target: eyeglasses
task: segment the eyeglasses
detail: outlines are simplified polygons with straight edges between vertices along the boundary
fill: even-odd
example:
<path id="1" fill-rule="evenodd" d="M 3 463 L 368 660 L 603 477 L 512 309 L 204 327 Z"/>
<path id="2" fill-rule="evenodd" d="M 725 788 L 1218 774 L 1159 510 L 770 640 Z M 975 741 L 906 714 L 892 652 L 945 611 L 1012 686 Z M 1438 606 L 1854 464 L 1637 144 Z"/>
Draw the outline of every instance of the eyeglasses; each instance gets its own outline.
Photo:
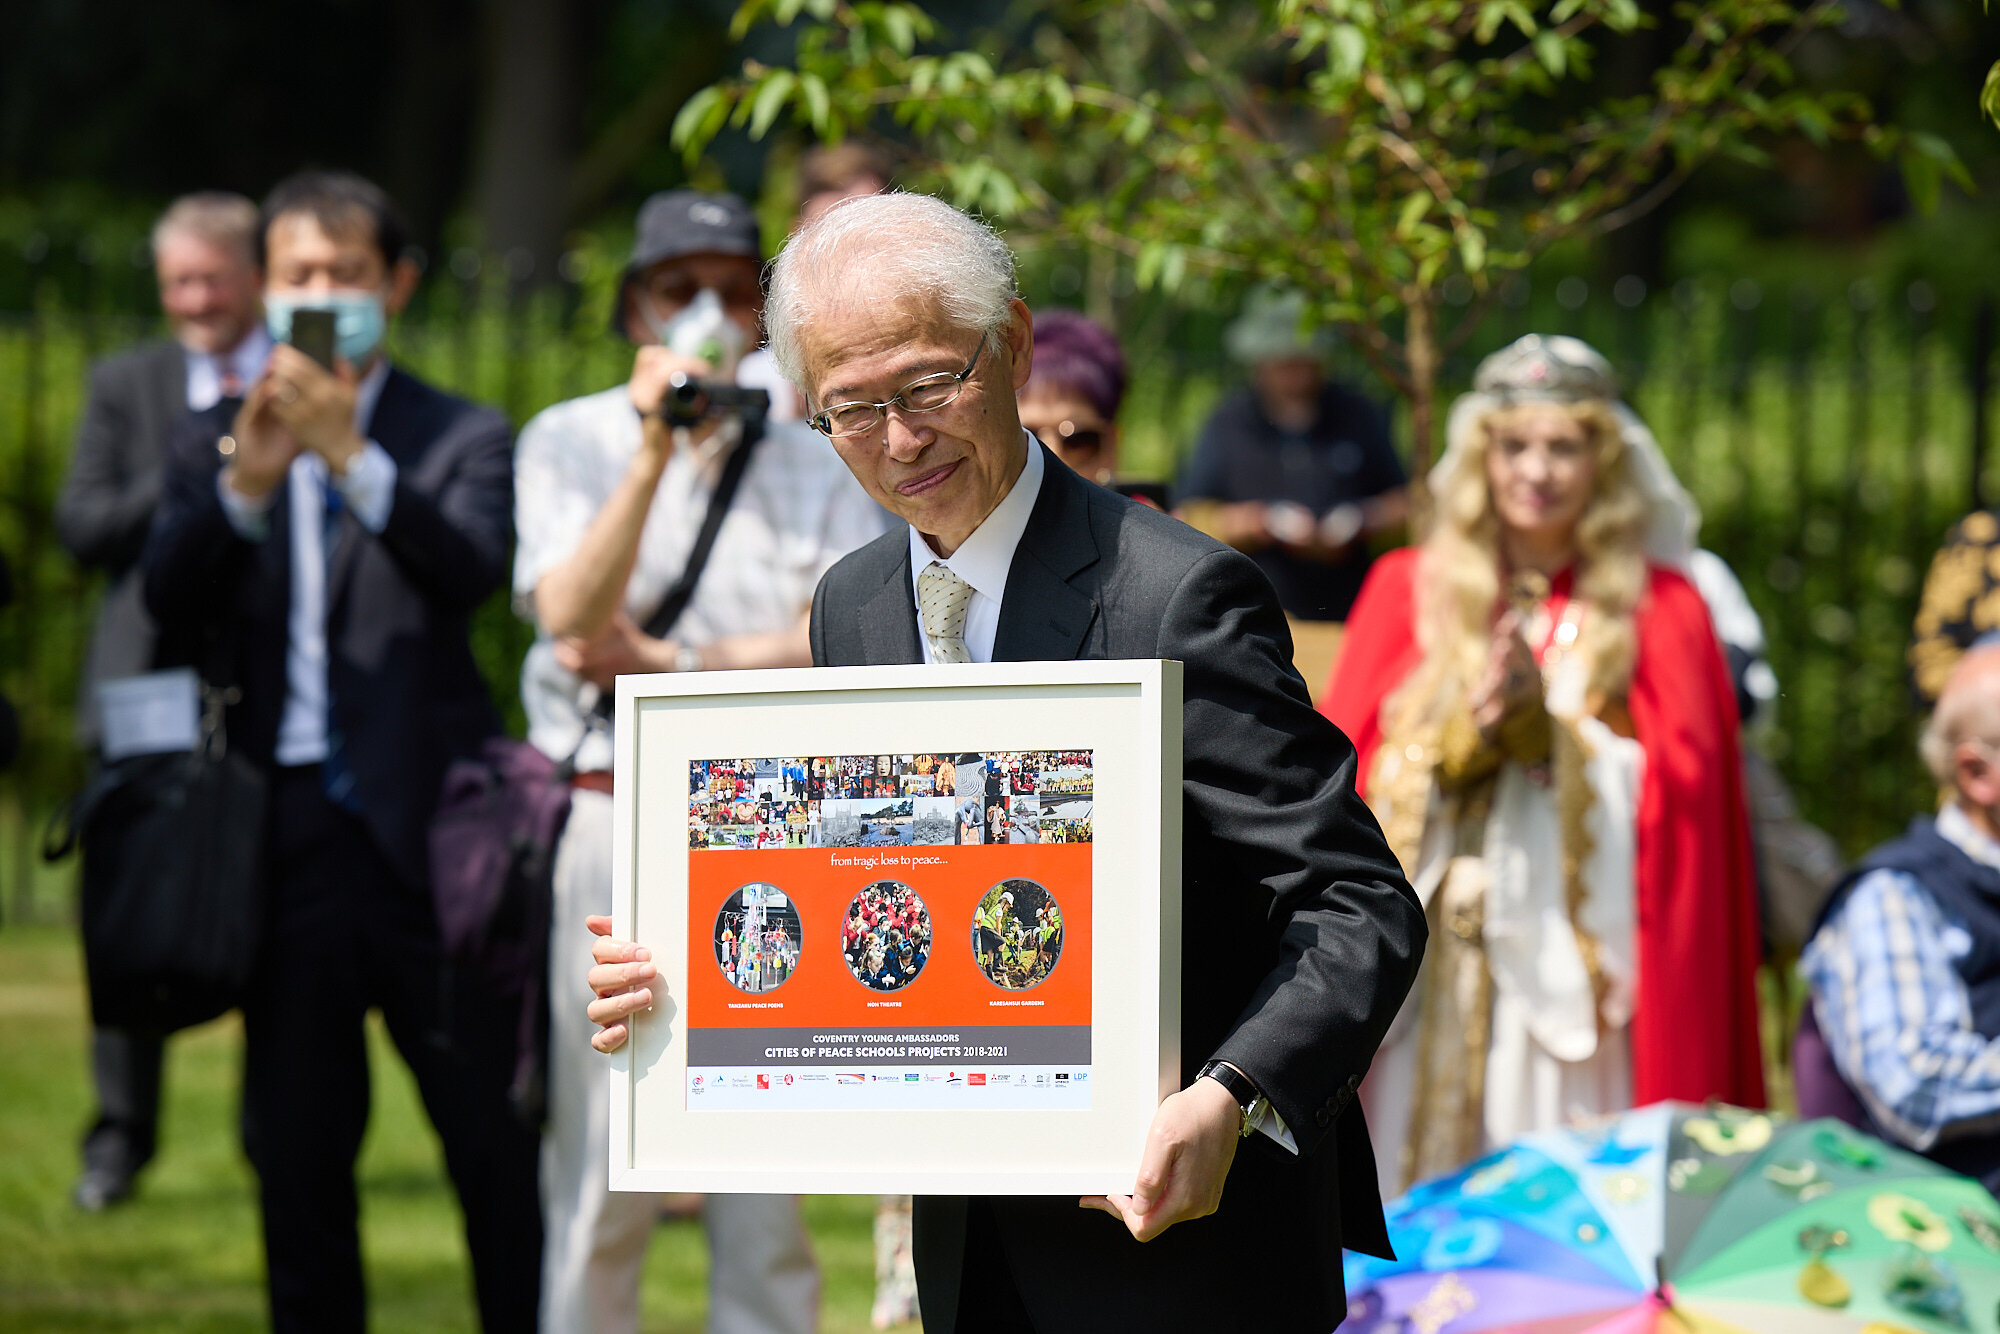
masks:
<path id="1" fill-rule="evenodd" d="M 868 433 L 886 418 L 889 407 L 897 406 L 907 413 L 933 412 L 947 406 L 959 397 L 983 352 L 986 340 L 982 338 L 971 359 L 959 373 L 941 372 L 920 378 L 905 385 L 888 400 L 878 402 L 859 400 L 834 404 L 809 419 L 812 428 L 831 438 L 842 438 Z"/>
<path id="2" fill-rule="evenodd" d="M 1065 420 L 1057 425 L 1056 430 L 1061 446 L 1083 452 L 1094 453 L 1100 449 L 1104 440 L 1104 433 L 1101 429 L 1078 427 L 1073 421 Z"/>

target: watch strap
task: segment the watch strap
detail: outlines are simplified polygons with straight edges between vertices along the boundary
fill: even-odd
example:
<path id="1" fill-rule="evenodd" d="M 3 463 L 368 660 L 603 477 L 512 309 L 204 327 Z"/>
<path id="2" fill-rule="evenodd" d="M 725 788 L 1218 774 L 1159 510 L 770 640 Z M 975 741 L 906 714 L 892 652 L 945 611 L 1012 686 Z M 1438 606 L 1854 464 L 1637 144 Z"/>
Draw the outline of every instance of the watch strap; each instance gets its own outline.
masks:
<path id="1" fill-rule="evenodd" d="M 1230 1064 L 1219 1060 L 1211 1060 L 1200 1069 L 1197 1078 L 1209 1078 L 1222 1085 L 1238 1103 L 1241 1116 L 1239 1137 L 1248 1137 L 1253 1131 L 1267 1101 L 1253 1080 Z"/>

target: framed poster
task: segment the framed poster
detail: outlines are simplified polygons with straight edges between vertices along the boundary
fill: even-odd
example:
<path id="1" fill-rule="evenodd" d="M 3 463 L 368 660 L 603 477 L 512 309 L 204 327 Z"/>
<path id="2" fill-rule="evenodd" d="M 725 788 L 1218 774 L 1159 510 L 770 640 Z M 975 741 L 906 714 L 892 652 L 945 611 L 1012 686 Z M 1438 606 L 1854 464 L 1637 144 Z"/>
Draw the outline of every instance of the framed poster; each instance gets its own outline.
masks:
<path id="1" fill-rule="evenodd" d="M 617 935 L 649 947 L 663 983 L 611 1065 L 613 1189 L 827 1193 L 1082 1194 L 1131 1191 L 1153 1109 L 1179 1082 L 1181 667 L 1168 661 L 833 668 L 619 677 L 615 773 L 614 916 Z"/>

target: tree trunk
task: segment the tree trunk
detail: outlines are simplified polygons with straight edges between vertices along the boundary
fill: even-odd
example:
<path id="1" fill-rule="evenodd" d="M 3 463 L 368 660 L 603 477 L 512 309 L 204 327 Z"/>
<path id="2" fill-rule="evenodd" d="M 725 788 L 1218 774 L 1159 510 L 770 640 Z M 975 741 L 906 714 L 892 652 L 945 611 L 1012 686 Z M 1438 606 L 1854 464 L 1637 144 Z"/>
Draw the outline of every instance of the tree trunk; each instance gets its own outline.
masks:
<path id="1" fill-rule="evenodd" d="M 733 44 L 727 30 L 727 11 L 715 16 L 699 7 L 682 4 L 673 10 L 674 40 L 672 60 L 662 64 L 628 104 L 595 130 L 595 138 L 580 148 L 564 200 L 570 216 L 581 219 L 592 217 L 625 186 L 636 164 L 666 141 L 672 122 L 685 101 L 697 90 L 728 75 Z M 732 173 L 732 184 L 741 186 L 746 199 L 757 200 L 757 184 L 738 182 Z M 597 49 L 603 37 L 581 43 L 582 48 Z M 749 164 L 754 176 L 758 162 Z"/>
<path id="2" fill-rule="evenodd" d="M 411 229 L 412 240 L 430 256 L 433 269 L 438 268 L 445 222 L 452 211 L 463 204 L 468 181 L 475 95 L 482 72 L 477 51 L 463 36 L 477 24 L 479 11 L 465 0 L 393 5 L 386 20 L 393 59 L 377 159 L 382 163 L 380 183 L 397 203 Z"/>
<path id="3" fill-rule="evenodd" d="M 1431 495 L 1427 482 L 1435 451 L 1435 409 L 1438 369 L 1438 352 L 1431 292 L 1418 290 L 1407 297 L 1406 352 L 1410 376 L 1411 464 L 1410 524 L 1412 540 L 1419 541 L 1428 533 L 1431 519 Z"/>
<path id="4" fill-rule="evenodd" d="M 476 133 L 473 202 L 485 251 L 503 260 L 515 286 L 551 282 L 568 222 L 567 205 L 575 160 L 574 109 L 577 103 L 576 46 L 570 13 L 563 0 L 494 0 L 486 9 L 480 120 Z"/>

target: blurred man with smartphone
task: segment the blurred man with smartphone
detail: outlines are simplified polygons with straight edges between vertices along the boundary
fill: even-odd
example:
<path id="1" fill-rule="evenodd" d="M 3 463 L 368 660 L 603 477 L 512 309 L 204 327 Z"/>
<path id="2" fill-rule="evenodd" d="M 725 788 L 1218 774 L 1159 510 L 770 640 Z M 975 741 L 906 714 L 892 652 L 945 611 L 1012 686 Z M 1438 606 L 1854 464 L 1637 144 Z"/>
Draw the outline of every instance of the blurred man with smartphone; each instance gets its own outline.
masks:
<path id="1" fill-rule="evenodd" d="M 264 203 L 259 229 L 272 356 L 243 398 L 191 418 L 171 441 L 163 496 L 144 555 L 146 601 L 160 622 L 164 659 L 207 665 L 223 645 L 240 698 L 227 712 L 228 741 L 266 772 L 264 937 L 245 1004 L 244 1146 L 259 1178 L 274 1330 L 363 1331 L 366 1321 L 353 1172 L 370 1105 L 364 1016 L 379 1007 L 437 1131 L 464 1213 L 480 1319 L 487 1332 L 533 1328 L 540 1245 L 535 1133 L 512 1118 L 506 1095 L 514 1054 L 513 1016 L 472 972 L 446 966 L 431 898 L 425 838 L 445 767 L 499 729 L 467 639 L 469 616 L 504 579 L 512 485 L 508 425 L 498 413 L 445 395 L 392 366 L 381 348 L 387 321 L 407 303 L 417 281 L 399 218 L 379 188 L 348 174 L 306 172 L 280 183 Z"/>
<path id="2" fill-rule="evenodd" d="M 55 515 L 58 538 L 81 566 L 105 571 L 108 583 L 82 675 L 77 711 L 79 741 L 94 753 L 104 742 L 97 700 L 98 685 L 147 672 L 153 665 L 155 634 L 142 602 L 137 562 L 159 495 L 163 450 L 170 427 L 181 418 L 240 394 L 261 372 L 270 348 L 259 303 L 261 277 L 256 258 L 256 205 L 246 197 L 222 192 L 200 192 L 175 199 L 153 228 L 151 244 L 161 304 L 171 335 L 110 356 L 91 367 L 88 396 Z M 83 1170 L 72 1194 L 77 1206 L 93 1213 L 125 1199 L 155 1150 L 163 1043 L 157 1034 L 95 1028 L 92 1039 L 92 1070 L 99 1108 L 82 1146 Z"/>

